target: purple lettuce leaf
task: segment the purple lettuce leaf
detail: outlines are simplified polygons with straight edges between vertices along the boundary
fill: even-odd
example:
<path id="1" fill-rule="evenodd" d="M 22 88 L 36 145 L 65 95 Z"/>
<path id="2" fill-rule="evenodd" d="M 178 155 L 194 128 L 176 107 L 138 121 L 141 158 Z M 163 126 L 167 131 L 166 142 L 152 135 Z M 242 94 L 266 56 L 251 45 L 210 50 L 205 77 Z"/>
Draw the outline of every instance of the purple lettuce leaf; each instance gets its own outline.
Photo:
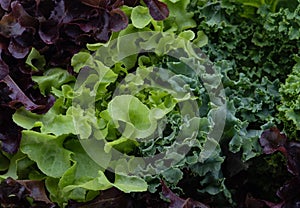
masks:
<path id="1" fill-rule="evenodd" d="M 9 178 L 5 180 L 0 184 L 0 198 L 1 204 L 2 206 L 11 207 L 21 207 L 19 208 L 26 207 L 30 207 L 30 205 L 26 198 L 29 194 L 29 192 L 25 187 L 20 184 L 15 182 L 13 179 Z"/>
<path id="2" fill-rule="evenodd" d="M 263 149 L 263 152 L 266 154 L 271 154 L 277 151 L 279 151 L 283 153 L 284 154 L 286 154 L 286 150 L 284 146 L 286 143 L 286 139 L 287 141 L 286 135 L 280 132 L 276 127 L 273 127 L 269 129 L 264 131 L 261 135 L 259 141 Z"/>
<path id="3" fill-rule="evenodd" d="M 1 80 L 7 76 L 9 72 L 7 64 L 0 59 L 0 69 L 1 67 L 0 74 L 0 80 Z"/>
<path id="4" fill-rule="evenodd" d="M 9 44 L 8 49 L 11 54 L 14 58 L 20 59 L 25 58 L 28 53 L 29 53 L 30 49 L 31 48 L 26 47 L 22 47 L 15 39 L 12 39 Z"/>
<path id="5" fill-rule="evenodd" d="M 259 199 L 255 198 L 249 194 L 247 194 L 245 201 L 245 203 L 243 207 L 248 208 L 260 208 L 271 207 L 275 208 L 276 204 L 274 203 Z"/>
<path id="6" fill-rule="evenodd" d="M 21 26 L 19 22 L 16 21 L 18 20 L 14 17 L 13 13 L 9 13 L 9 14 L 4 15 L 0 21 L 1 28 L 0 32 L 0 36 L 1 35 L 6 38 L 15 37 L 22 34 L 25 30 L 25 28 Z"/>
<path id="7" fill-rule="evenodd" d="M 10 6 L 5 14 L 0 17 L 0 36 L 5 38 L 1 43 L 5 43 L 10 55 L 18 59 L 24 59 L 33 46 L 43 54 L 51 65 L 65 67 L 73 54 L 85 47 L 86 43 L 105 42 L 109 40 L 112 31 L 119 31 L 123 29 L 128 25 L 128 21 L 127 16 L 118 8 L 125 3 L 121 0 L 116 1 L 104 0 L 99 1 L 75 0 L 53 0 L 37 1 L 33 0 L 23 1 L 16 0 L 11 2 Z M 56 57 L 65 57 L 67 61 L 60 62 Z M 67 45 L 69 46 L 66 53 L 64 49 Z M 60 43 L 65 43 L 62 47 Z"/>
<path id="8" fill-rule="evenodd" d="M 68 22 L 67 14 L 66 13 L 67 11 L 65 5 L 66 5 L 65 1 L 61 0 L 57 0 L 59 1 L 55 1 L 55 3 L 50 13 L 50 15 L 48 19 L 49 20 L 53 20 L 59 23 L 61 23 L 65 21 Z M 45 19 L 45 16 L 44 17 Z"/>
<path id="9" fill-rule="evenodd" d="M 122 30 L 126 28 L 128 24 L 128 19 L 124 12 L 117 8 L 117 9 L 112 10 L 110 13 L 110 22 L 109 27 L 112 29 L 110 30 L 116 32 Z"/>
<path id="10" fill-rule="evenodd" d="M 288 142 L 286 146 L 287 154 L 287 165 L 288 171 L 294 175 L 295 175 L 299 176 L 300 170 L 300 143 L 298 142 Z"/>
<path id="11" fill-rule="evenodd" d="M 277 196 L 283 201 L 277 204 L 266 203 L 269 207 L 274 208 L 295 208 L 300 207 L 300 175 L 299 177 L 300 169 L 300 143 L 292 141 L 287 141 L 287 136 L 279 131 L 277 128 L 274 127 L 270 129 L 263 132 L 260 138 L 260 143 L 263 148 L 264 154 L 269 154 L 273 153 L 278 150 L 283 153 L 286 158 L 287 162 L 287 168 L 290 173 L 294 175 L 292 179 L 288 181 L 277 191 Z"/>
<path id="12" fill-rule="evenodd" d="M 183 199 L 178 196 L 169 189 L 163 181 L 161 181 L 162 188 L 162 192 L 163 196 L 170 200 L 170 203 L 169 208 L 208 208 L 210 207 L 200 202 L 194 200 L 190 198 L 186 199 Z"/>
<path id="13" fill-rule="evenodd" d="M 36 31 L 35 29 L 37 25 L 38 27 L 38 20 L 35 18 L 29 15 L 25 10 L 21 3 L 15 1 L 11 3 L 11 7 L 12 11 L 11 13 L 16 19 L 19 24 L 23 27 L 29 30 L 33 30 L 30 32 L 34 33 Z"/>
<path id="14" fill-rule="evenodd" d="M 275 152 L 276 151 L 280 151 L 286 157 L 287 161 L 287 165 L 288 171 L 294 175 L 299 175 L 300 171 L 300 143 L 298 142 L 287 141 L 287 136 L 279 131 L 280 130 L 274 127 L 272 128 L 264 131 L 261 136 L 259 140 L 265 154 L 271 154 Z"/>
<path id="15" fill-rule="evenodd" d="M 32 42 L 31 38 L 29 38 L 29 41 L 24 41 L 24 38 L 30 37 L 26 34 L 30 33 L 30 34 L 35 32 L 35 28 L 38 22 L 26 12 L 20 3 L 15 1 L 11 3 L 11 12 L 3 16 L 1 20 L 0 19 L 0 24 L 3 28 L 0 33 L 3 37 L 11 39 L 8 42 L 8 50 L 12 56 L 18 59 L 24 58 L 29 53 Z"/>
<path id="16" fill-rule="evenodd" d="M 58 22 L 57 22 L 54 20 L 47 20 L 40 22 L 39 35 L 43 42 L 47 44 L 52 44 L 56 43 L 59 38 L 59 31 Z"/>
<path id="17" fill-rule="evenodd" d="M 51 96 L 47 99 L 47 103 L 39 105 L 34 103 L 19 87 L 9 75 L 7 76 L 0 81 L 3 82 L 7 85 L 8 89 L 9 87 L 10 93 L 7 95 L 12 99 L 10 100 L 12 101 L 8 102 L 8 106 L 12 108 L 19 108 L 21 103 L 27 110 L 31 111 L 35 110 L 37 111 L 46 109 L 46 111 L 53 105 L 54 101 L 54 100 L 53 96 Z"/>
<path id="18" fill-rule="evenodd" d="M 26 180 L 15 180 L 11 178 L 7 178 L 7 179 L 3 181 L 0 185 L 0 197 L 1 205 L 5 207 L 16 207 L 23 208 L 32 207 L 36 207 L 53 208 L 57 206 L 49 200 L 46 194 L 44 183 L 40 181 Z M 29 203 L 28 198 L 29 197 L 33 199 L 33 204 Z"/>
<path id="19" fill-rule="evenodd" d="M 9 68 L 7 64 L 2 60 L 2 54 L 1 56 L 2 52 L 2 50 L 0 47 L 0 80 L 1 80 L 6 77 L 9 73 Z"/>
<path id="20" fill-rule="evenodd" d="M 144 0 L 145 3 L 149 9 L 150 13 L 154 20 L 158 20 L 157 21 L 166 19 L 169 15 L 169 11 L 166 4 L 157 0 Z"/>
<path id="21" fill-rule="evenodd" d="M 47 112 L 54 103 L 54 97 L 50 95 L 46 97 L 42 96 L 38 89 L 34 89 L 34 84 L 31 80 L 31 71 L 26 71 L 26 68 L 22 68 L 18 63 L 18 60 L 12 58 L 7 60 L 9 60 L 11 73 L 14 77 L 13 78 L 8 74 L 0 80 L 0 118 L 0 136 L 1 146 L 2 150 L 8 153 L 13 154 L 17 152 L 20 144 L 21 136 L 21 131 L 22 129 L 15 124 L 12 119 L 12 116 L 17 108 L 23 105 L 26 109 L 31 110 L 37 113 L 43 113 Z M 1 72 L 4 72 L 4 68 L 2 68 Z M 14 80 L 18 80 L 17 84 Z"/>
<path id="22" fill-rule="evenodd" d="M 68 204 L 68 208 L 85 208 L 92 207 L 111 208 L 111 207 L 118 208 L 129 208 L 133 207 L 133 203 L 132 198 L 128 195 L 122 192 L 115 188 L 112 188 L 101 192 L 99 196 L 98 196 L 94 199 L 88 202 L 78 202 L 71 200 L 70 200 Z"/>
<path id="23" fill-rule="evenodd" d="M 17 152 L 20 144 L 21 138 L 21 131 L 22 129 L 13 122 L 12 117 L 12 116 L 15 111 L 11 109 L 8 107 L 1 107 L 0 105 L 0 133 L 1 149 L 6 152 L 10 154 L 13 154 Z M 0 87 L 0 93 L 1 91 L 1 85 Z"/>
<path id="24" fill-rule="evenodd" d="M 23 106 L 27 109 L 33 111 L 37 113 L 43 113 L 47 112 L 54 103 L 55 100 L 53 96 L 44 97 L 38 92 L 31 87 L 29 83 L 27 86 L 22 86 L 22 88 L 27 90 L 29 96 L 28 97 L 13 80 L 8 74 L 0 82 L 0 136 L 1 146 L 2 150 L 8 153 L 13 154 L 17 152 L 20 144 L 21 138 L 21 131 L 22 129 L 15 124 L 12 119 L 12 115 L 14 114 L 16 108 Z"/>
<path id="25" fill-rule="evenodd" d="M 8 10 L 10 6 L 11 0 L 1 0 L 0 2 L 0 6 L 3 7 L 1 8 L 7 11 Z"/>
<path id="26" fill-rule="evenodd" d="M 282 208 L 299 208 L 300 206 L 300 188 L 299 190 L 300 184 L 300 178 L 298 177 L 294 177 L 294 178 L 287 182 L 277 191 L 277 195 L 283 200 L 282 204 L 283 204 Z"/>
<path id="27" fill-rule="evenodd" d="M 159 208 L 168 208 L 168 203 L 161 199 L 160 193 L 140 192 L 133 193 L 131 194 L 125 193 L 115 188 L 110 188 L 110 189 L 99 192 L 101 193 L 97 197 L 90 201 L 86 202 L 78 202 L 73 200 L 69 200 L 67 208 L 87 208 L 91 207 L 112 208 L 131 208 L 135 207 Z"/>

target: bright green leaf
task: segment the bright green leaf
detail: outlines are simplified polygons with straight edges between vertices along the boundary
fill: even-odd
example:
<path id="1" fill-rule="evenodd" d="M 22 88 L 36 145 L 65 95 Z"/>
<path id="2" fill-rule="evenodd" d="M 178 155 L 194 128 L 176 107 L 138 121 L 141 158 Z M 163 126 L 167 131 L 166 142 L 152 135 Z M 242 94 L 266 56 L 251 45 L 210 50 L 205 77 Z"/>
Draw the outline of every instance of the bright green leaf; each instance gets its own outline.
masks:
<path id="1" fill-rule="evenodd" d="M 115 175 L 115 181 L 113 185 L 117 188 L 126 193 L 135 192 L 141 192 L 146 191 L 148 186 L 146 182 L 142 179 L 138 177 L 134 176 L 130 176 L 120 175 L 116 174 L 118 175 Z"/>
<path id="2" fill-rule="evenodd" d="M 71 152 L 67 150 L 63 147 L 63 142 L 65 139 L 65 137 L 58 137 L 44 134 L 29 130 L 24 130 L 22 134 L 21 151 L 25 154 L 27 154 L 30 159 L 36 162 L 40 170 L 47 175 L 56 178 L 61 177 L 64 173 L 70 166 Z"/>
<path id="3" fill-rule="evenodd" d="M 125 127 L 122 131 L 123 136 L 127 138 L 144 138 L 149 136 L 155 131 L 157 123 L 155 119 L 151 115 L 149 108 L 140 101 L 135 97 L 131 95 L 121 95 L 116 97 L 108 104 L 108 111 L 112 119 L 113 119 L 117 126 L 120 125 L 119 122 L 125 122 Z"/>
<path id="4" fill-rule="evenodd" d="M 132 9 L 132 11 L 131 18 L 133 26 L 140 29 L 146 27 L 150 22 L 152 18 L 150 14 L 149 13 L 149 9 L 147 7 L 141 6 L 137 6 Z"/>
<path id="5" fill-rule="evenodd" d="M 44 57 L 45 56 L 40 55 L 40 53 L 34 48 L 32 48 L 27 58 L 25 63 L 31 67 L 33 71 L 38 71 L 43 70 L 44 67 L 46 63 L 46 61 Z"/>

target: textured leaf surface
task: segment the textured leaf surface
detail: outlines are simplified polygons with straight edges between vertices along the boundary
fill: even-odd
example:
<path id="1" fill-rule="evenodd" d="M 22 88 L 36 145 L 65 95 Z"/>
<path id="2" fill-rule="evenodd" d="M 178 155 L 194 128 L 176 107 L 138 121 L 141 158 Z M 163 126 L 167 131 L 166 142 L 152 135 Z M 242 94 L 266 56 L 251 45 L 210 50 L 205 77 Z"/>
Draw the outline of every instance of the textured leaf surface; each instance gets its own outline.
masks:
<path id="1" fill-rule="evenodd" d="M 21 148 L 22 152 L 28 155 L 30 159 L 36 162 L 40 170 L 49 176 L 56 178 L 61 177 L 67 169 L 71 166 L 70 162 L 71 156 L 71 152 L 63 148 L 63 142 L 65 138 L 63 137 L 58 137 L 44 134 L 28 130 L 29 131 L 23 131 L 23 138 L 21 144 Z"/>

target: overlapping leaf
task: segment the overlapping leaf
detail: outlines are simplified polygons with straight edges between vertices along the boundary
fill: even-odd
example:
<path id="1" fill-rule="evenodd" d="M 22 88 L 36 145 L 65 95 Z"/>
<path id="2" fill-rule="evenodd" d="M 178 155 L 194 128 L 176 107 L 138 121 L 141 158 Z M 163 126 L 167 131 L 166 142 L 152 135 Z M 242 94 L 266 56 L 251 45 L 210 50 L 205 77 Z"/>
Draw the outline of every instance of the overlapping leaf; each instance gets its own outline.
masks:
<path id="1" fill-rule="evenodd" d="M 77 52 L 84 48 L 87 43 L 104 42 L 108 41 L 112 32 L 117 32 L 127 27 L 128 19 L 124 12 L 118 8 L 125 3 L 122 1 L 81 1 L 55 0 L 37 1 L 31 0 L 26 2 L 17 0 L 11 1 L 1 1 L 0 26 L 0 82 L 7 86 L 5 95 L 1 92 L 1 97 L 5 97 L 9 94 L 9 99 L 5 100 L 0 104 L 14 109 L 19 107 L 19 105 L 24 105 L 27 110 L 34 110 L 44 114 L 53 105 L 54 97 L 43 98 L 38 91 L 33 89 L 33 83 L 30 76 L 43 70 L 45 66 L 60 66 L 65 68 L 70 71 L 70 58 Z M 11 140 L 10 143 L 14 143 L 15 148 L 11 150 L 7 147 L 2 147 L 11 153 L 15 153 L 19 145 L 20 137 L 12 136 L 8 136 L 10 133 L 2 129 L 1 134 L 6 136 L 6 141 Z M 165 13 L 161 20 L 167 16 L 167 8 L 163 3 L 156 1 L 152 1 L 164 9 Z M 132 6 L 140 2 L 127 2 Z M 42 57 L 39 52 L 45 56 Z M 23 80 L 26 76 L 26 82 Z"/>

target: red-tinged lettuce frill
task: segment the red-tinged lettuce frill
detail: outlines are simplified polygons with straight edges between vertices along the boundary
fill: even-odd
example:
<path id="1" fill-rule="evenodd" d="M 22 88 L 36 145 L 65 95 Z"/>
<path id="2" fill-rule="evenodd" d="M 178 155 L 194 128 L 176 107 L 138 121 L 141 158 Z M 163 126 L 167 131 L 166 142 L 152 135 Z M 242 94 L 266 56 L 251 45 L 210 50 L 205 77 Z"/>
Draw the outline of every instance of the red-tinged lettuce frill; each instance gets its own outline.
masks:
<path id="1" fill-rule="evenodd" d="M 1 207 L 16 207 L 23 208 L 32 207 L 36 207 L 53 208 L 57 206 L 49 200 L 46 194 L 44 183 L 40 181 L 28 180 L 15 180 L 11 178 L 7 178 L 7 179 L 3 181 L 0 185 L 0 195 Z M 29 204 L 28 197 L 32 198 L 33 202 Z"/>
<path id="2" fill-rule="evenodd" d="M 162 192 L 163 196 L 170 200 L 170 204 L 169 208 L 208 208 L 210 207 L 200 202 L 194 200 L 190 198 L 186 199 L 183 199 L 178 196 L 169 189 L 166 184 L 163 181 L 161 182 L 162 186 Z"/>
<path id="3" fill-rule="evenodd" d="M 260 142 L 262 147 L 265 154 L 269 154 L 273 153 L 278 150 L 283 153 L 287 161 L 287 168 L 290 173 L 295 176 L 291 180 L 287 181 L 277 192 L 277 196 L 283 201 L 277 204 L 265 202 L 269 207 L 274 208 L 295 208 L 300 207 L 300 175 L 299 177 L 300 169 L 300 142 L 288 141 L 286 135 L 282 133 L 276 128 L 272 126 L 272 128 L 263 132 L 260 138 Z"/>

